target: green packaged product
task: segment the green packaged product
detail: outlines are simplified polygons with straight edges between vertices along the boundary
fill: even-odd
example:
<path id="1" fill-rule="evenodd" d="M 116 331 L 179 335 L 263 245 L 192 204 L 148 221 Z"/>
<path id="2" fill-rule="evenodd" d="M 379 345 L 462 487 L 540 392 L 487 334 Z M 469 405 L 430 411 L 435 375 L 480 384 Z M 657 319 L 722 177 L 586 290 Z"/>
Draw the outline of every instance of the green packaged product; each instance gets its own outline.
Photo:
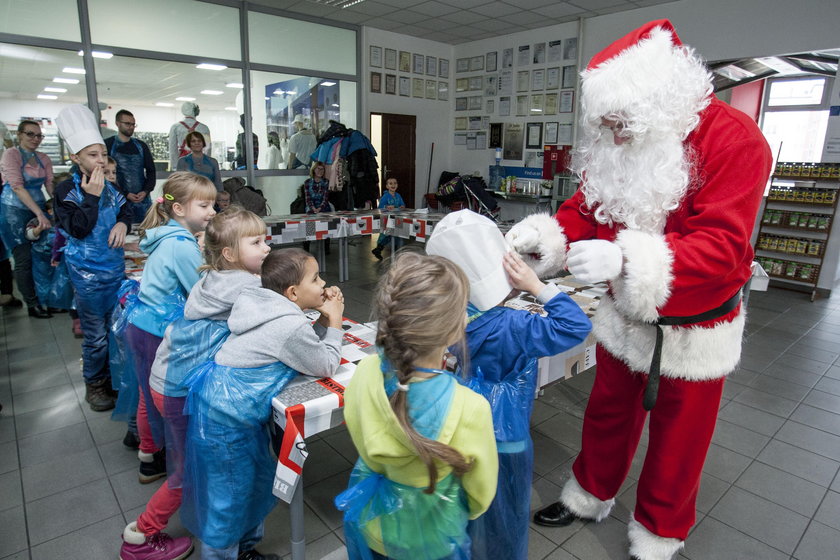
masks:
<path id="1" fill-rule="evenodd" d="M 773 211 L 772 213 L 771 220 L 771 224 L 774 225 L 778 225 L 781 223 L 782 217 L 782 212 L 780 211 Z"/>
<path id="2" fill-rule="evenodd" d="M 785 270 L 784 274 L 789 277 L 794 277 L 796 276 L 797 268 L 797 263 L 793 262 L 787 262 L 784 269 Z"/>
<path id="3" fill-rule="evenodd" d="M 810 215 L 808 218 L 807 227 L 811 229 L 817 229 L 818 227 L 818 223 L 819 217 L 816 215 Z"/>
<path id="4" fill-rule="evenodd" d="M 803 228 L 808 227 L 809 218 L 809 214 L 802 213 L 804 214 L 800 214 L 799 218 L 798 227 Z"/>

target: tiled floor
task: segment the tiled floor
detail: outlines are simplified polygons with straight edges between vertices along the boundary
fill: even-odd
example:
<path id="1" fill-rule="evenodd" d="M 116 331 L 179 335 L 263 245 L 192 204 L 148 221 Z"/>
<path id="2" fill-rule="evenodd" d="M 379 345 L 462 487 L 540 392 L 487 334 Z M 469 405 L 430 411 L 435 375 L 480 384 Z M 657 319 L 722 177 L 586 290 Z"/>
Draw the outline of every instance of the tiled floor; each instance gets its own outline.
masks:
<path id="1" fill-rule="evenodd" d="M 695 560 L 754 559 L 824 559 L 840 557 L 840 325 L 840 299 L 811 301 L 803 294 L 773 289 L 751 294 L 748 332 L 741 367 L 727 382 L 716 433 L 708 458 L 697 508 L 697 523 L 680 557 Z M 108 413 L 92 413 L 83 401 L 79 341 L 72 338 L 67 315 L 47 320 L 30 320 L 22 309 L 0 311 L 3 335 L 0 354 L 0 494 L 0 559 L 116 559 L 124 524 L 135 519 L 158 484 L 139 485 L 136 454 L 120 444 L 126 426 L 110 421 Z M 552 387 L 535 403 L 532 430 L 536 450 L 532 510 L 555 500 L 580 443 L 581 418 L 594 375 L 588 372 Z M 356 455 L 345 429 L 341 428 L 308 439 L 310 455 L 305 468 L 307 558 L 343 558 L 341 519 L 331 500 L 344 487 Z M 644 447 L 610 517 L 600 524 L 577 522 L 562 530 L 531 526 L 529 558 L 598 560 L 627 558 L 626 524 L 634 503 L 635 483 Z M 351 280 L 342 287 L 347 297 L 346 315 L 365 322 L 370 316 L 369 300 L 381 267 L 370 254 L 366 240 L 351 247 Z M 285 556 L 289 554 L 287 508 L 281 503 L 267 520 L 267 534 L 261 549 Z M 327 281 L 335 282 L 337 264 L 335 251 L 328 259 Z M 186 534 L 176 517 L 169 532 L 178 535 Z"/>

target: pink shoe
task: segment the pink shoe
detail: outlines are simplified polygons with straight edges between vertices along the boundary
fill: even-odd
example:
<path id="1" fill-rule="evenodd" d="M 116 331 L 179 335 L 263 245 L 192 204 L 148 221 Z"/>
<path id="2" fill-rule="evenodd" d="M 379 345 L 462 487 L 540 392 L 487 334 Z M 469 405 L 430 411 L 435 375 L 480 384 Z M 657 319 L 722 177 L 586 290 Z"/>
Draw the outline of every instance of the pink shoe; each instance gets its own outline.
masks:
<path id="1" fill-rule="evenodd" d="M 83 338 L 83 335 L 80 323 L 80 319 L 76 318 L 72 320 L 72 331 L 75 338 Z"/>
<path id="2" fill-rule="evenodd" d="M 123 535 L 123 543 L 120 550 L 120 560 L 181 560 L 189 556 L 193 550 L 193 545 L 191 537 L 182 537 L 174 538 L 162 532 L 147 536 L 137 531 L 136 522 L 132 522 L 125 529 Z"/>

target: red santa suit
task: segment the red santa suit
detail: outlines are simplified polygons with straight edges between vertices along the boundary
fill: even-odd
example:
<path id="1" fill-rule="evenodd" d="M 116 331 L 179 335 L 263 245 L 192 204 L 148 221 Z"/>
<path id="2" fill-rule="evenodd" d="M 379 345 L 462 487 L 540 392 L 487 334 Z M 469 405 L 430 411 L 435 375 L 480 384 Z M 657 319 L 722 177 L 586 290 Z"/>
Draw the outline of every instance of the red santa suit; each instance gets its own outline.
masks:
<path id="1" fill-rule="evenodd" d="M 641 405 L 658 329 L 653 325 L 661 316 L 690 317 L 715 309 L 736 296 L 749 277 L 752 258 L 750 236 L 773 158 L 759 128 L 744 114 L 717 99 L 708 90 L 686 130 L 683 145 L 690 167 L 688 184 L 674 208 L 663 214 L 659 228 L 635 228 L 597 214 L 597 205 L 587 203 L 585 170 L 583 187 L 560 207 L 555 216 L 533 216 L 515 227 L 510 236 L 513 247 L 538 259 L 532 262 L 545 272 L 563 267 L 568 243 L 599 238 L 617 244 L 621 255 L 620 274 L 609 283 L 609 295 L 603 299 L 593 322 L 598 342 L 596 378 L 584 417 L 581 452 L 573 466 L 573 475 L 561 493 L 560 502 L 577 516 L 600 521 L 607 516 L 630 467 L 648 414 Z M 681 548 L 695 520 L 695 504 L 702 468 L 714 429 L 725 376 L 739 364 L 745 311 L 739 306 L 711 320 L 684 325 L 662 327 L 661 378 L 656 405 L 650 413 L 650 441 L 638 485 L 637 504 L 629 528 L 630 554 L 640 559 L 669 559 Z M 638 103 L 669 103 L 669 99 L 656 99 L 664 82 L 679 78 L 669 74 L 670 57 L 691 52 L 681 44 L 669 22 L 663 20 L 647 24 L 596 55 L 582 76 L 584 125 L 606 115 L 625 115 L 631 120 Z M 538 242 L 527 230 L 528 226 L 538 232 Z"/>

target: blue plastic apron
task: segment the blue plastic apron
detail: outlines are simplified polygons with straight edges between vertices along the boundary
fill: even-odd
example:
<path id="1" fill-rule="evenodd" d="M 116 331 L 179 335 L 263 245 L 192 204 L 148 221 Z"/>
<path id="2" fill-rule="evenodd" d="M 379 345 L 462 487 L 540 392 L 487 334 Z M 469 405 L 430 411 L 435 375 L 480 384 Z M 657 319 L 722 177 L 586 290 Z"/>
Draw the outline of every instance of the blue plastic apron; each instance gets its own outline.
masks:
<path id="1" fill-rule="evenodd" d="M 202 164 L 211 169 L 210 173 L 200 171 L 195 169 L 193 155 L 192 153 L 184 157 L 188 166 L 188 170 L 193 173 L 203 176 L 209 179 L 215 183 L 216 179 L 215 169 L 210 160 L 206 155 L 202 154 Z"/>
<path id="2" fill-rule="evenodd" d="M 143 149 L 142 145 L 137 139 L 129 138 L 137 150 L 137 154 L 130 154 L 117 151 L 118 144 L 122 145 L 126 143 L 120 141 L 118 137 L 115 137 L 109 154 L 117 163 L 118 181 L 124 192 L 134 194 L 144 191 L 145 175 Z M 134 203 L 128 200 L 132 213 L 132 223 L 141 223 L 151 205 L 151 198 L 147 195 L 140 203 Z"/>
<path id="3" fill-rule="evenodd" d="M 0 220 L 0 236 L 7 250 L 11 250 L 28 241 L 25 236 L 26 225 L 36 215 L 24 205 L 8 182 L 5 182 L 0 201 L 2 208 Z M 33 156 L 40 167 L 46 169 L 35 151 L 31 155 L 19 148 L 22 162 L 20 170 L 24 181 L 24 186 L 34 201 L 41 209 L 45 209 L 45 200 L 42 188 L 46 181 L 46 177 L 32 177 L 26 171 L 26 163 Z"/>

